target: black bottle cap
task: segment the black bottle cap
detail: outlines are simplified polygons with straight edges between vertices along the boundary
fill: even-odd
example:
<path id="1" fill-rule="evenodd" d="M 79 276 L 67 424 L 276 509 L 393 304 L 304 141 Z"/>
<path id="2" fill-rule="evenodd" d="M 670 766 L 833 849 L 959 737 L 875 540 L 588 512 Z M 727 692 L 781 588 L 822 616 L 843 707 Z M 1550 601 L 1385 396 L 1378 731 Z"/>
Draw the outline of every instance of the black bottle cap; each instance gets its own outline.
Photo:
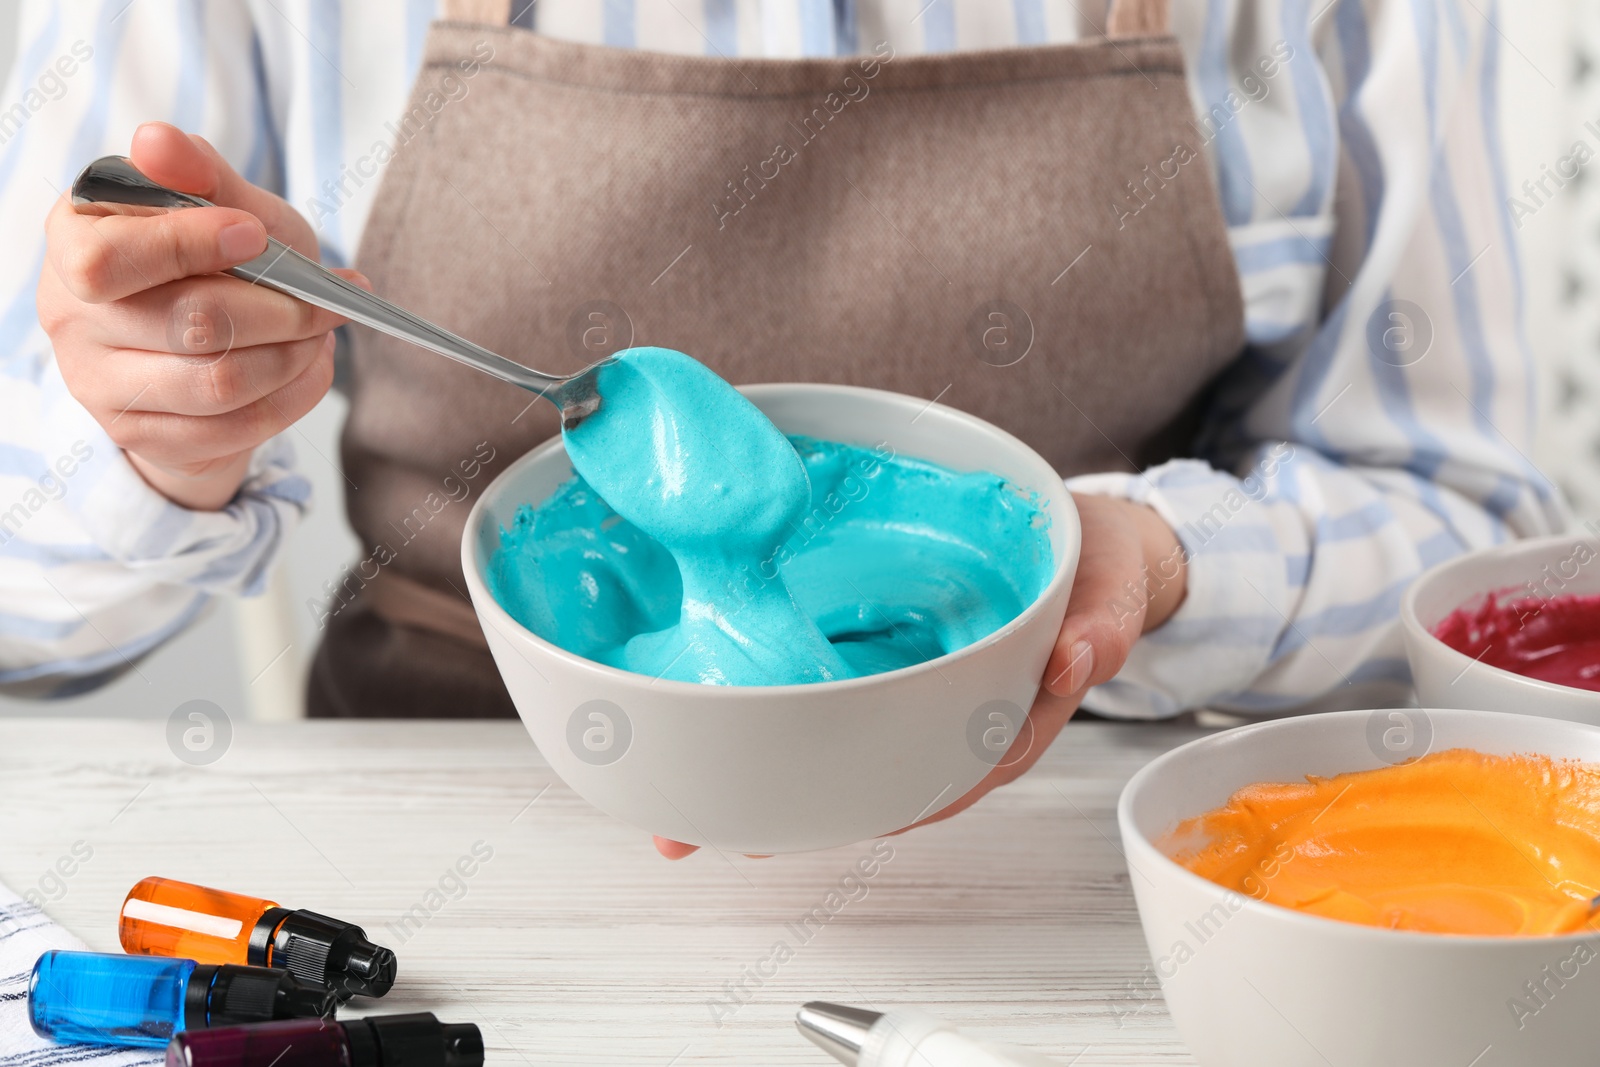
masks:
<path id="1" fill-rule="evenodd" d="M 361 927 L 307 910 L 291 911 L 275 908 L 264 913 L 251 937 L 251 962 L 270 963 L 272 967 L 283 968 L 302 980 L 329 988 L 343 1001 L 354 995 L 381 997 L 391 989 L 397 974 L 397 961 L 392 951 L 369 941 Z"/>
<path id="2" fill-rule="evenodd" d="M 290 909 L 274 906 L 262 913 L 252 930 L 247 949 L 247 964 L 259 966 L 270 966 L 274 936 L 278 927 L 282 921 L 293 913 Z"/>
<path id="3" fill-rule="evenodd" d="M 184 991 L 184 1028 L 189 1031 L 208 1028 L 207 1011 L 211 987 L 219 965 L 197 964 L 191 972 Z"/>
<path id="4" fill-rule="evenodd" d="M 470 1023 L 444 1024 L 430 1012 L 368 1017 L 341 1023 L 348 1035 L 351 1052 L 351 1067 L 482 1067 L 484 1060 L 483 1041 L 478 1027 Z"/>
<path id="5" fill-rule="evenodd" d="M 233 965 L 197 966 L 191 978 L 186 1000 L 186 1024 L 192 1027 L 217 1027 L 296 1018 L 314 1018 L 332 1015 L 338 1001 L 331 990 L 303 981 L 290 972 L 260 967 Z M 203 988 L 203 1011 L 196 1022 L 196 987 Z"/>
<path id="6" fill-rule="evenodd" d="M 389 949 L 366 940 L 359 928 L 352 928 L 349 933 L 355 935 L 349 939 L 348 950 L 341 973 L 343 986 L 352 993 L 376 997 L 384 996 L 392 987 L 397 975 L 397 960 L 395 954 Z"/>
<path id="7" fill-rule="evenodd" d="M 446 1067 L 482 1067 L 484 1060 L 484 1048 L 481 1032 L 475 1024 L 467 1023 L 443 1024 Z"/>

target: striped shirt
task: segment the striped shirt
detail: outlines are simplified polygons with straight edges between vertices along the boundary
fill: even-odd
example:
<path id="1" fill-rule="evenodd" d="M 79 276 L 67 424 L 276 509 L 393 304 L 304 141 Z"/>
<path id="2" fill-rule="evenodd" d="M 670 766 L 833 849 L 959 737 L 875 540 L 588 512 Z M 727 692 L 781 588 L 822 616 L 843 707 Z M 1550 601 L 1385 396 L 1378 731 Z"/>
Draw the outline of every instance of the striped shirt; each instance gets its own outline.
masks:
<path id="1" fill-rule="evenodd" d="M 1141 472 L 1077 477 L 1073 489 L 1146 501 L 1177 530 L 1189 555 L 1187 600 L 1164 626 L 1141 640 L 1120 677 L 1092 693 L 1087 705 L 1116 716 L 1157 717 L 1202 704 L 1255 714 L 1392 697 L 1409 682 L 1396 620 L 1400 592 L 1421 569 L 1468 549 L 1561 528 L 1567 516 L 1554 489 L 1526 457 L 1534 423 L 1532 366 L 1519 325 L 1520 277 L 1502 172 L 1495 100 L 1503 45 L 1494 4 L 1455 0 L 1173 0 L 1173 26 L 1187 56 L 1196 137 L 1214 174 L 1246 302 L 1248 346 L 1219 382 L 1194 456 Z M 434 0 L 73 0 L 24 4 L 22 53 L 0 107 L 0 217 L 8 253 L 0 262 L 0 686 L 43 693 L 72 692 L 100 681 L 187 625 L 210 596 L 256 590 L 309 497 L 286 439 L 263 446 L 239 498 L 221 513 L 190 513 L 154 493 L 65 389 L 32 307 L 44 213 L 85 160 L 126 148 L 137 122 L 159 118 L 205 135 L 251 180 L 280 193 L 316 222 L 326 262 L 349 264 L 382 172 L 359 161 L 384 157 L 418 63 Z M 900 54 L 1074 41 L 1082 33 L 1076 0 L 540 0 L 515 2 L 518 21 L 542 33 L 594 43 L 696 54 L 783 57 L 846 54 L 886 41 Z M 1137 189 L 1105 209 L 1137 211 Z M 1147 593 L 1131 584 L 1123 610 Z"/>

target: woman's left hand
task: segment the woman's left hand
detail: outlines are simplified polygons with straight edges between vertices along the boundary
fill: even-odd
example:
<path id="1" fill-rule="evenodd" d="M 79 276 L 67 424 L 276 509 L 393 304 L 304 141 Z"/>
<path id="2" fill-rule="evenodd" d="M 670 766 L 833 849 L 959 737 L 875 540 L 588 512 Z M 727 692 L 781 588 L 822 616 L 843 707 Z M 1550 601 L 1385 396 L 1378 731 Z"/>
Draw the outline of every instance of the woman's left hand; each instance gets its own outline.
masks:
<path id="1" fill-rule="evenodd" d="M 1035 764 L 1076 711 L 1087 689 L 1115 677 L 1139 635 L 1162 624 L 1181 605 L 1186 589 L 1186 561 L 1176 534 L 1152 508 L 1119 498 L 1075 494 L 1082 528 L 1082 549 L 1065 618 L 1040 689 L 1022 730 L 1003 760 L 970 791 L 944 809 L 896 833 L 949 818 L 974 804 L 990 791 L 1021 776 Z M 679 859 L 696 851 L 697 847 L 655 836 L 655 847 L 668 859 Z"/>

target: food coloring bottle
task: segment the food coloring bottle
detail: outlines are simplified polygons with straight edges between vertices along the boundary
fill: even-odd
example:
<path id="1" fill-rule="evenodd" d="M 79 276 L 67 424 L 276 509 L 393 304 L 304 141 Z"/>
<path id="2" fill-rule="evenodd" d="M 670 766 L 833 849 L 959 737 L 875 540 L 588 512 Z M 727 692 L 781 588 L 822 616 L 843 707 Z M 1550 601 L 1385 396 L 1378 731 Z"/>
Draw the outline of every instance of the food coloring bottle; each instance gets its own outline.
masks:
<path id="1" fill-rule="evenodd" d="M 180 1031 L 331 1014 L 338 1000 L 331 991 L 301 981 L 288 971 L 246 966 L 198 964 L 191 960 L 53 950 L 41 955 L 33 970 L 28 996 L 29 1023 L 40 1036 L 60 1042 L 162 1047 Z"/>
<path id="2" fill-rule="evenodd" d="M 295 1020 L 177 1033 L 167 1047 L 166 1067 L 408 1067 L 482 1067 L 485 1052 L 479 1028 L 471 1023 L 443 1024 L 431 1013 L 367 1017 L 342 1023 L 331 1020 Z"/>
<path id="3" fill-rule="evenodd" d="M 394 952 L 369 941 L 360 927 L 310 911 L 285 909 L 275 902 L 158 877 L 148 877 L 136 884 L 126 897 L 120 916 L 120 940 L 127 953 L 192 959 L 202 963 L 244 964 L 285 969 L 305 981 L 330 988 L 343 1000 L 355 994 L 381 998 L 392 986 L 397 972 Z"/>

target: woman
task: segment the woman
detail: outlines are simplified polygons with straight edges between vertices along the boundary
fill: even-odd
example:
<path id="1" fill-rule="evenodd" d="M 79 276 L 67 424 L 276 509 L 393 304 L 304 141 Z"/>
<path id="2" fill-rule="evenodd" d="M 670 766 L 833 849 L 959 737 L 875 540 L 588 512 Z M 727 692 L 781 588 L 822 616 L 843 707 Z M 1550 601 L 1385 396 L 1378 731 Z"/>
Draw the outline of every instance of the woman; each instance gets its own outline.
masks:
<path id="1" fill-rule="evenodd" d="M 1518 333 L 1516 256 L 1500 192 L 1494 105 L 1500 34 L 1474 5 L 1359 0 L 1218 2 L 1118 0 L 1104 16 L 1047 0 L 636 0 L 448 0 L 424 42 L 429 4 L 142 1 L 89 18 L 78 5 L 31 5 L 15 90 L 65 85 L 5 146 L 5 226 L 33 254 L 7 258 L 5 439 L 24 478 L 84 448 L 48 523 L 27 519 L 0 548 L 0 682 L 65 692 L 111 675 L 183 626 L 209 594 L 256 588 L 307 495 L 281 436 L 333 382 L 336 318 L 213 273 L 261 253 L 268 233 L 340 267 L 352 259 L 379 292 L 490 347 L 554 370 L 637 341 L 686 349 L 734 381 L 814 379 L 873 385 L 954 403 L 1015 431 L 1070 477 L 1084 517 L 1084 558 L 1039 704 L 1030 756 L 988 780 L 973 797 L 1031 763 L 1081 702 L 1103 714 L 1151 718 L 1206 704 L 1254 715 L 1364 700 L 1408 681 L 1394 614 L 1400 589 L 1422 568 L 1467 548 L 1556 529 L 1564 517 L 1553 490 L 1524 457 L 1531 428 L 1530 367 Z M 456 548 L 470 493 L 555 429 L 553 411 L 470 371 L 368 332 L 354 331 L 343 458 L 351 522 L 370 552 L 332 601 L 308 699 L 317 715 L 510 715 L 462 588 Z M 56 196 L 78 165 L 128 147 L 147 174 L 221 205 L 154 218 L 80 216 Z M 93 53 L 68 76 L 52 65 L 80 36 Z"/>

